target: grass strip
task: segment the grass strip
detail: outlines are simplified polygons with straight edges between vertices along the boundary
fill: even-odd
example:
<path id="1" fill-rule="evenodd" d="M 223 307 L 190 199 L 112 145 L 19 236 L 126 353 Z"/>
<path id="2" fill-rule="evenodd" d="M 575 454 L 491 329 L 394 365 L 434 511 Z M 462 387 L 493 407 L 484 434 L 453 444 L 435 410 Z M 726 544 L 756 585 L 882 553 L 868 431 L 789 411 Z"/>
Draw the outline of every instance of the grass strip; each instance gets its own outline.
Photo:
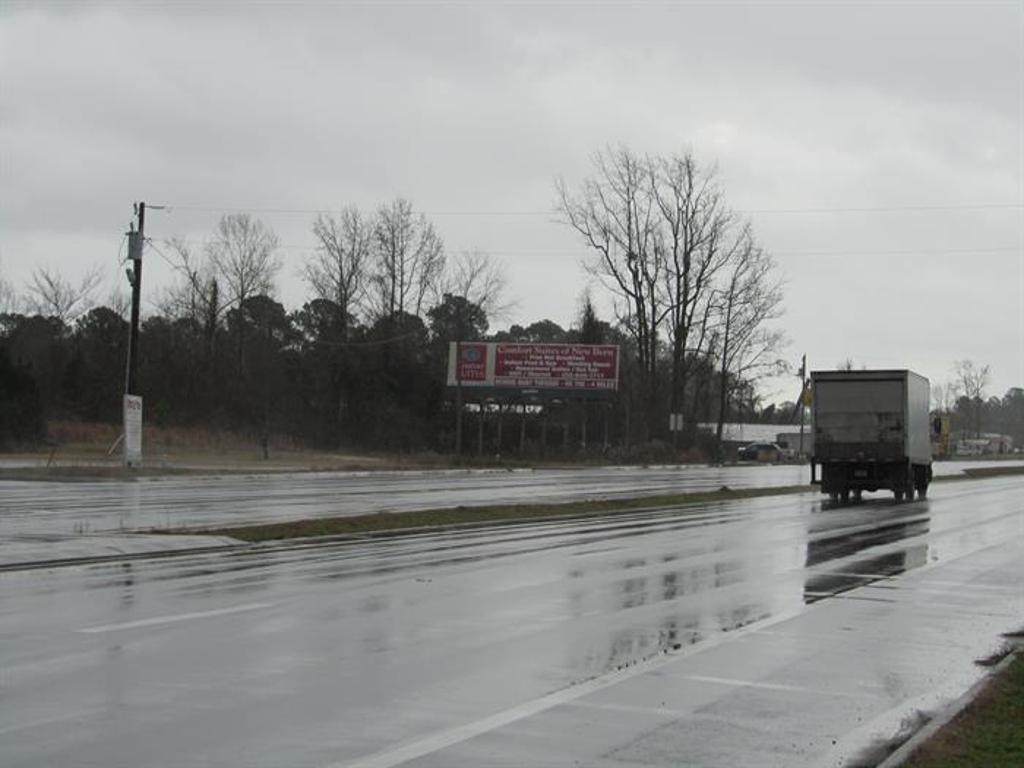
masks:
<path id="1" fill-rule="evenodd" d="M 724 487 L 716 491 L 643 497 L 540 504 L 509 504 L 485 506 L 463 506 L 415 511 L 389 512 L 343 517 L 308 519 L 285 522 L 232 527 L 193 529 L 162 529 L 147 531 L 151 533 L 221 535 L 251 542 L 364 533 L 431 527 L 529 520 L 558 517 L 578 517 L 659 507 L 688 506 L 741 499 L 774 496 L 813 491 L 817 486 L 805 485 L 732 490 Z"/>
<path id="2" fill-rule="evenodd" d="M 1024 655 L 1018 654 L 1011 664 L 989 683 L 975 700 L 913 753 L 902 768 L 1016 768 L 1024 764 Z"/>
<path id="3" fill-rule="evenodd" d="M 1003 476 L 1024 474 L 1024 467 L 1020 466 L 994 466 L 990 467 L 967 468 L 962 471 L 970 478 L 986 478 Z"/>
<path id="4" fill-rule="evenodd" d="M 182 528 L 154 529 L 148 533 L 222 535 L 250 542 L 358 534 L 458 525 L 482 524 L 559 517 L 579 517 L 658 507 L 686 506 L 733 500 L 815 491 L 820 487 L 808 484 L 765 488 L 731 489 L 724 487 L 715 491 L 640 497 L 540 504 L 510 504 L 483 506 L 462 506 L 414 511 L 384 512 L 355 516 L 315 518 L 285 522 L 228 527 L 189 529 Z M 980 469 L 970 470 L 971 474 L 933 478 L 937 480 L 969 480 L 992 476 Z M 1024 467 L 1000 467 L 994 474 L 1024 474 Z"/>

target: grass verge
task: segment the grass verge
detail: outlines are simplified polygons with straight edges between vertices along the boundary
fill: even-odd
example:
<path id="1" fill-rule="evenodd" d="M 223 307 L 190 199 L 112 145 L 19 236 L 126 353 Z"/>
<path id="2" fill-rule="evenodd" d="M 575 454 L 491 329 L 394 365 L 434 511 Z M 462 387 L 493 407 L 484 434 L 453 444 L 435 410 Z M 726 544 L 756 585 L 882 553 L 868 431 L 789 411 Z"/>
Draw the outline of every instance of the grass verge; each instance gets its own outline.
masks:
<path id="1" fill-rule="evenodd" d="M 1020 466 L 1001 466 L 997 467 L 994 466 L 990 467 L 967 468 L 962 471 L 970 478 L 986 478 L 1003 476 L 1024 474 L 1024 467 Z"/>
<path id="2" fill-rule="evenodd" d="M 1005 670 L 988 684 L 976 699 L 913 753 L 902 768 L 1009 768 L 1024 765 L 1024 655 L 1019 653 Z"/>
<path id="3" fill-rule="evenodd" d="M 356 516 L 300 520 L 289 522 L 218 528 L 190 529 L 160 529 L 148 532 L 174 534 L 190 533 L 227 536 L 250 542 L 365 533 L 443 526 L 490 523 L 560 517 L 579 517 L 660 507 L 685 506 L 740 499 L 773 496 L 812 491 L 816 487 L 808 485 L 733 490 L 724 488 L 719 491 L 629 498 L 542 504 L 512 504 L 447 508 L 389 513 L 385 512 Z"/>

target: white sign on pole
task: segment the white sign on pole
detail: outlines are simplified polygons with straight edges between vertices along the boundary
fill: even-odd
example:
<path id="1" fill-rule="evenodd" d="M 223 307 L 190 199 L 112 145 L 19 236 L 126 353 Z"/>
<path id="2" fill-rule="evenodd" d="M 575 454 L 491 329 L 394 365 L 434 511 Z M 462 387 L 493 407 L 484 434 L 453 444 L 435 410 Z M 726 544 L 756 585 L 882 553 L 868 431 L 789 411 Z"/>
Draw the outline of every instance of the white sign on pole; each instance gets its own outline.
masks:
<path id="1" fill-rule="evenodd" d="M 669 429 L 674 432 L 683 431 L 683 414 L 679 413 L 671 413 L 669 416 Z"/>
<path id="2" fill-rule="evenodd" d="M 124 444 L 124 462 L 126 466 L 139 466 L 142 462 L 142 424 L 143 400 L 141 396 L 131 395 L 124 395 L 123 404 Z"/>

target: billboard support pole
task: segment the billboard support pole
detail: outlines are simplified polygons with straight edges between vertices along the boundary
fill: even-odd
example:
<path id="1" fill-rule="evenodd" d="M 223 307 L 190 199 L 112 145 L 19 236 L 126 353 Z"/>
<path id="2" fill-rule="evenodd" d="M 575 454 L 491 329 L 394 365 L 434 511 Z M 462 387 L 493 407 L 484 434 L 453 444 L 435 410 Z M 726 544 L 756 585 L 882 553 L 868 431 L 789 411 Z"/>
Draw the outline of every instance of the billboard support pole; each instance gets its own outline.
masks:
<path id="1" fill-rule="evenodd" d="M 478 420 L 477 449 L 477 457 L 482 456 L 483 452 L 484 432 L 484 420 L 485 416 L 484 407 L 484 401 L 481 399 L 478 404 Z"/>
<path id="2" fill-rule="evenodd" d="M 519 445 L 519 455 L 523 456 L 525 452 L 526 436 L 526 425 L 527 409 L 525 401 L 521 403 Z"/>
<path id="3" fill-rule="evenodd" d="M 461 340 L 456 340 L 455 378 L 456 382 L 456 416 L 455 453 L 457 457 L 461 455 L 462 443 L 462 419 L 463 403 L 461 379 Z"/>
<path id="4" fill-rule="evenodd" d="M 625 425 L 624 446 L 627 457 L 629 456 L 631 447 L 631 417 L 630 399 L 628 396 L 625 403 Z"/>
<path id="5" fill-rule="evenodd" d="M 502 449 L 503 435 L 503 420 L 504 406 L 500 401 L 498 404 L 497 423 L 497 441 L 496 454 L 500 457 Z"/>
<path id="6" fill-rule="evenodd" d="M 542 402 L 542 406 L 543 412 L 542 416 L 541 455 L 542 458 L 546 457 L 547 448 L 548 426 L 548 401 L 545 397 Z"/>

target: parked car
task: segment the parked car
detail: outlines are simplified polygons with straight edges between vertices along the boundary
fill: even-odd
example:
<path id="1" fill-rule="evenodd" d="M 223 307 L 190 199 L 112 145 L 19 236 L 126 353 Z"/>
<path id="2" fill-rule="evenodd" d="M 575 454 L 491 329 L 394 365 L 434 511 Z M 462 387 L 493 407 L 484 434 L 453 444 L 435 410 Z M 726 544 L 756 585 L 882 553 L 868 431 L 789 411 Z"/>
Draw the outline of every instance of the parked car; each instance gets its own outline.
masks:
<path id="1" fill-rule="evenodd" d="M 775 462 L 779 461 L 782 455 L 782 450 L 779 445 L 772 443 L 752 443 L 745 446 L 738 451 L 738 459 L 745 461 L 752 461 Z"/>

